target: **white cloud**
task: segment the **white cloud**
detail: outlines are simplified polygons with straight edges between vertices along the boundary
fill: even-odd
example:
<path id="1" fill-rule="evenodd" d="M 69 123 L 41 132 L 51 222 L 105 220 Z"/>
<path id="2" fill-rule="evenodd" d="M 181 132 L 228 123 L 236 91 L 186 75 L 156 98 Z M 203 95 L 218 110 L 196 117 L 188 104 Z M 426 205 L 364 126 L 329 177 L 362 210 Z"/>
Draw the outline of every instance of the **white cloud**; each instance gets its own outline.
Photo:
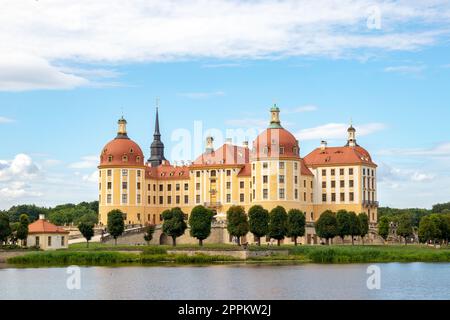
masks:
<path id="1" fill-rule="evenodd" d="M 84 175 L 82 176 L 82 180 L 86 182 L 94 183 L 98 183 L 99 178 L 99 174 L 98 171 L 95 171 L 90 174 Z"/>
<path id="2" fill-rule="evenodd" d="M 5 54 L 0 51 L 0 91 L 17 91 L 43 89 L 71 89 L 82 85 L 86 85 L 90 82 L 88 80 L 69 73 L 65 73 L 56 67 L 51 65 L 44 59 L 29 55 L 19 54 Z"/>
<path id="3" fill-rule="evenodd" d="M 203 99 L 220 96 L 224 96 L 226 94 L 222 91 L 213 91 L 211 92 L 195 92 L 179 93 L 180 96 L 186 97 L 192 99 Z"/>
<path id="4" fill-rule="evenodd" d="M 378 180 L 381 182 L 386 182 L 390 183 L 394 185 L 402 181 L 421 182 L 427 181 L 431 181 L 437 176 L 433 173 L 427 173 L 420 171 L 416 169 L 408 169 L 393 167 L 385 163 L 381 163 L 378 170 Z"/>
<path id="5" fill-rule="evenodd" d="M 5 123 L 10 123 L 14 122 L 14 120 L 6 117 L 0 117 L 0 124 Z"/>
<path id="6" fill-rule="evenodd" d="M 0 85 L 2 90 L 63 89 L 89 85 L 91 75 L 66 69 L 60 65 L 87 64 L 107 64 L 211 58 L 232 60 L 274 58 L 293 56 L 322 56 L 335 58 L 367 56 L 367 51 L 375 54 L 381 51 L 414 50 L 435 44 L 448 36 L 450 12 L 447 1 L 437 0 L 432 2 L 408 1 L 385 1 L 376 4 L 381 14 L 382 30 L 367 29 L 368 8 L 374 7 L 373 0 L 311 1 L 228 1 L 224 0 L 144 1 L 105 0 L 101 1 L 79 0 L 71 3 L 56 0 L 36 1 L 3 0 L 0 14 L 1 70 Z"/>
<path id="7" fill-rule="evenodd" d="M 204 68 L 212 68 L 210 69 L 219 68 L 230 68 L 241 67 L 244 65 L 240 63 L 217 63 L 215 64 L 206 64 L 201 67 Z"/>
<path id="8" fill-rule="evenodd" d="M 0 181 L 5 182 L 16 180 L 29 179 L 37 176 L 39 172 L 39 168 L 32 160 L 28 155 L 24 154 L 17 154 L 13 160 L 0 160 Z"/>
<path id="9" fill-rule="evenodd" d="M 94 168 L 98 166 L 99 161 L 99 157 L 95 156 L 84 156 L 86 157 L 82 157 L 81 161 L 75 162 L 70 164 L 69 167 L 69 168 L 76 169 L 85 169 Z"/>
<path id="10" fill-rule="evenodd" d="M 450 157 L 450 142 L 444 142 L 429 148 L 411 148 L 413 149 L 404 148 L 388 149 L 379 151 L 378 154 L 384 156 L 405 156 L 412 157 L 410 156 L 419 157 L 433 157 L 437 158 L 441 157 L 445 158 L 446 157 Z"/>
<path id="11" fill-rule="evenodd" d="M 410 65 L 403 65 L 401 66 L 392 66 L 384 68 L 384 71 L 387 72 L 393 73 L 408 74 L 416 74 L 420 73 L 426 69 L 426 66 L 422 65 L 418 65 L 414 66 Z"/>
<path id="12" fill-rule="evenodd" d="M 323 140 L 336 139 L 345 139 L 347 136 L 347 130 L 349 126 L 348 124 L 338 123 L 331 123 L 311 128 L 303 129 L 294 134 L 300 141 L 305 140 L 318 140 L 325 139 Z M 357 129 L 357 136 L 363 136 L 371 134 L 382 130 L 386 128 L 385 124 L 379 123 L 370 123 L 354 127 Z"/>
<path id="13" fill-rule="evenodd" d="M 318 107 L 314 105 L 305 105 L 292 109 L 288 109 L 284 111 L 284 113 L 289 114 L 296 113 L 300 113 L 317 111 L 318 109 Z"/>

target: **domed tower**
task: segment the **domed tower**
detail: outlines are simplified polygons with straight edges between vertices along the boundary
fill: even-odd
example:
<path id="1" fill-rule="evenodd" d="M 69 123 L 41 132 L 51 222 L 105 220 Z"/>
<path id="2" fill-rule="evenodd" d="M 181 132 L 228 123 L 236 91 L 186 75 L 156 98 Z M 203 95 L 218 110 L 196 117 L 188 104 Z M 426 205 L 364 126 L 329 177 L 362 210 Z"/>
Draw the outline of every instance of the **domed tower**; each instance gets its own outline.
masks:
<path id="1" fill-rule="evenodd" d="M 269 210 L 279 205 L 283 206 L 287 209 L 295 208 L 304 209 L 310 208 L 302 208 L 308 204 L 312 205 L 311 190 L 312 173 L 305 167 L 300 155 L 300 149 L 299 142 L 292 133 L 282 127 L 279 115 L 281 110 L 275 105 L 270 109 L 271 119 L 268 128 L 257 137 L 253 143 L 251 157 L 252 179 L 252 203 L 259 204 Z"/>
<path id="2" fill-rule="evenodd" d="M 118 209 L 125 213 L 125 224 L 139 224 L 144 223 L 144 188 L 145 174 L 144 155 L 139 145 L 129 138 L 127 132 L 127 121 L 122 117 L 118 122 L 118 131 L 116 137 L 103 148 L 100 156 L 99 175 L 99 220 L 103 225 L 107 225 L 107 216 L 110 211 L 114 209 Z"/>

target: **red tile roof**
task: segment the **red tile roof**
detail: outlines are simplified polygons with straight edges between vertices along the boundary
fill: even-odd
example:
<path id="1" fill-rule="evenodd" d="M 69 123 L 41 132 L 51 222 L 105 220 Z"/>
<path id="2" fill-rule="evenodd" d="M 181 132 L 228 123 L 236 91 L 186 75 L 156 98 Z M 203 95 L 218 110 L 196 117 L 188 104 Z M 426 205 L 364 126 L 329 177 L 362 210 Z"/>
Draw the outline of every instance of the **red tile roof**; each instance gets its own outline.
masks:
<path id="1" fill-rule="evenodd" d="M 301 175 L 306 176 L 314 176 L 312 172 L 310 170 L 306 165 L 304 159 L 300 159 L 301 173 Z"/>
<path id="2" fill-rule="evenodd" d="M 104 148 L 100 156 L 100 166 L 120 165 L 123 166 L 142 166 L 144 163 L 144 156 L 142 151 L 138 144 L 130 139 L 126 138 L 116 138 L 108 143 Z"/>
<path id="3" fill-rule="evenodd" d="M 320 148 L 318 148 L 313 151 L 304 158 L 305 164 L 309 167 L 331 165 L 343 165 L 362 164 L 376 166 L 373 162 L 369 153 L 363 148 L 359 146 L 353 147 L 347 146 L 342 147 L 327 147 L 323 150 Z"/>
<path id="4" fill-rule="evenodd" d="M 200 156 L 193 162 L 193 166 L 203 166 L 226 165 L 241 165 L 245 164 L 249 162 L 249 149 L 245 147 L 237 146 L 228 144 L 224 144 L 223 146 L 216 150 L 209 153 L 205 152 Z"/>
<path id="5" fill-rule="evenodd" d="M 255 159 L 272 157 L 279 158 L 299 158 L 299 147 L 298 142 L 294 135 L 287 130 L 282 128 L 269 128 L 263 132 L 257 137 L 253 143 L 252 158 L 257 158 Z M 284 148 L 284 152 L 280 153 L 280 148 Z"/>
<path id="6" fill-rule="evenodd" d="M 45 220 L 40 219 L 30 224 L 28 228 L 29 232 L 29 234 L 46 233 L 60 233 L 69 234 L 69 231 L 64 230 L 63 228 L 55 225 Z"/>
<path id="7" fill-rule="evenodd" d="M 173 166 L 168 163 L 164 164 L 157 167 L 150 167 L 150 166 L 146 168 L 146 178 L 150 178 L 160 180 L 189 180 L 189 167 L 185 166 Z"/>
<path id="8" fill-rule="evenodd" d="M 237 176 L 240 177 L 250 177 L 251 175 L 251 165 L 252 164 L 248 163 L 244 165 L 240 171 Z"/>

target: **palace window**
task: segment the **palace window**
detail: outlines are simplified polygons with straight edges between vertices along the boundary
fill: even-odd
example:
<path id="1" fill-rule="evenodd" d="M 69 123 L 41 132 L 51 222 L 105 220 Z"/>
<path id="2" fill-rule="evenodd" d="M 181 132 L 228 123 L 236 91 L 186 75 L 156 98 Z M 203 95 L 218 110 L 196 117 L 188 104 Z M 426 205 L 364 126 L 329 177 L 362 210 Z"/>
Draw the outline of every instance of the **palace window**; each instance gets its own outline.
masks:
<path id="1" fill-rule="evenodd" d="M 189 203 L 189 197 L 190 196 L 186 195 L 184 197 L 184 203 L 187 204 Z"/>
<path id="2" fill-rule="evenodd" d="M 122 176 L 128 176 L 128 170 L 124 169 L 122 171 Z"/>
<path id="3" fill-rule="evenodd" d="M 354 180 L 349 180 L 349 187 L 352 188 L 354 187 Z"/>
<path id="4" fill-rule="evenodd" d="M 244 202 L 245 200 L 245 196 L 242 192 L 240 195 L 240 202 Z"/>
<path id="5" fill-rule="evenodd" d="M 200 189 L 200 183 L 196 183 L 196 190 L 199 191 Z"/>
<path id="6" fill-rule="evenodd" d="M 268 199 L 268 189 L 263 189 L 263 199 Z"/>
<path id="7" fill-rule="evenodd" d="M 136 162 L 139 163 L 141 160 L 140 156 L 137 156 L 136 158 Z"/>
<path id="8" fill-rule="evenodd" d="M 349 175 L 353 175 L 354 174 L 354 170 L 355 169 L 351 168 L 349 170 Z"/>
<path id="9" fill-rule="evenodd" d="M 111 177 L 112 174 L 112 170 L 107 170 L 107 176 L 110 177 Z"/>
<path id="10" fill-rule="evenodd" d="M 125 205 L 128 201 L 128 195 L 126 194 L 122 194 L 122 203 L 125 203 Z"/>
<path id="11" fill-rule="evenodd" d="M 137 213 L 137 220 L 140 221 L 141 219 L 141 214 L 139 213 Z"/>
<path id="12" fill-rule="evenodd" d="M 127 188 L 127 182 L 122 182 L 122 189 L 126 190 Z"/>
<path id="13" fill-rule="evenodd" d="M 267 162 L 263 162 L 263 169 L 267 169 L 268 167 L 268 163 Z"/>
<path id="14" fill-rule="evenodd" d="M 343 176 L 344 174 L 344 169 L 340 169 L 340 175 Z"/>
<path id="15" fill-rule="evenodd" d="M 331 176 L 335 176 L 335 169 L 331 169 Z"/>
<path id="16" fill-rule="evenodd" d="M 232 202 L 231 201 L 231 194 L 227 194 L 226 197 L 227 204 L 228 203 Z"/>
<path id="17" fill-rule="evenodd" d="M 137 190 L 141 190 L 141 184 L 139 181 L 137 184 Z"/>
<path id="18" fill-rule="evenodd" d="M 268 177 L 269 176 L 265 175 L 263 177 L 263 182 L 264 184 L 268 183 Z"/>
<path id="19" fill-rule="evenodd" d="M 340 193 L 340 200 L 341 202 L 345 202 L 345 193 Z"/>
<path id="20" fill-rule="evenodd" d="M 199 204 L 200 202 L 200 195 L 196 195 L 196 203 Z"/>
<path id="21" fill-rule="evenodd" d="M 279 183 L 285 183 L 285 176 L 283 175 L 279 175 Z"/>
<path id="22" fill-rule="evenodd" d="M 281 199 L 285 199 L 285 190 L 284 188 L 280 188 L 279 191 L 279 198 Z"/>
<path id="23" fill-rule="evenodd" d="M 331 200 L 332 202 L 336 202 L 336 193 L 332 193 L 331 196 Z"/>
<path id="24" fill-rule="evenodd" d="M 296 162 L 294 162 L 294 170 L 297 170 L 298 168 L 298 163 Z"/>
<path id="25" fill-rule="evenodd" d="M 297 201 L 298 197 L 298 189 L 295 189 L 294 192 L 294 197 Z"/>
<path id="26" fill-rule="evenodd" d="M 226 189 L 231 189 L 231 182 L 227 182 L 226 185 Z"/>
<path id="27" fill-rule="evenodd" d="M 326 169 L 323 169 L 322 172 L 322 176 L 326 176 Z"/>
<path id="28" fill-rule="evenodd" d="M 167 204 L 171 204 L 172 202 L 172 198 L 173 197 L 169 196 L 167 198 Z"/>
<path id="29" fill-rule="evenodd" d="M 285 169 L 285 162 L 279 162 L 279 169 Z"/>
<path id="30" fill-rule="evenodd" d="M 180 184 L 176 184 L 176 191 L 180 191 Z"/>
<path id="31" fill-rule="evenodd" d="M 163 196 L 159 196 L 159 204 L 162 205 L 164 201 L 164 197 Z"/>
<path id="32" fill-rule="evenodd" d="M 112 196 L 113 195 L 109 194 L 107 196 L 107 203 L 110 204 L 111 204 L 112 200 Z"/>
<path id="33" fill-rule="evenodd" d="M 335 188 L 336 186 L 336 182 L 337 181 L 333 180 L 331 182 L 331 188 Z"/>
<path id="34" fill-rule="evenodd" d="M 231 170 L 227 170 L 226 172 L 226 176 L 231 176 Z"/>
<path id="35" fill-rule="evenodd" d="M 140 204 L 141 202 L 141 196 L 139 193 L 137 196 L 137 203 Z"/>
<path id="36" fill-rule="evenodd" d="M 307 200 L 306 197 L 307 199 L 306 192 L 304 192 L 304 193 L 304 199 L 305 203 Z"/>
<path id="37" fill-rule="evenodd" d="M 108 162 L 112 162 L 113 160 L 113 156 L 111 155 L 109 156 L 108 157 Z"/>
<path id="38" fill-rule="evenodd" d="M 240 188 L 243 189 L 244 187 L 244 181 L 240 181 Z"/>
<path id="39" fill-rule="evenodd" d="M 345 187 L 345 181 L 344 180 L 340 180 L 340 187 L 343 188 Z"/>
<path id="40" fill-rule="evenodd" d="M 178 194 L 176 197 L 176 204 L 180 204 L 180 197 Z"/>
<path id="41" fill-rule="evenodd" d="M 186 182 L 184 185 L 184 190 L 187 191 L 189 190 L 189 186 Z"/>
<path id="42" fill-rule="evenodd" d="M 351 192 L 349 194 L 349 199 L 352 203 L 354 200 L 354 194 L 355 193 Z"/>
<path id="43" fill-rule="evenodd" d="M 159 186 L 159 191 L 162 192 L 164 187 L 161 183 Z"/>
<path id="44" fill-rule="evenodd" d="M 294 176 L 294 183 L 297 184 L 298 184 L 298 176 Z"/>
<path id="45" fill-rule="evenodd" d="M 128 162 L 128 156 L 124 155 L 122 158 L 123 163 L 124 162 Z"/>
<path id="46" fill-rule="evenodd" d="M 141 170 L 137 170 L 137 177 L 141 177 Z"/>
<path id="47" fill-rule="evenodd" d="M 323 181 L 322 184 L 322 188 L 324 188 L 325 190 L 327 182 L 325 181 Z"/>
<path id="48" fill-rule="evenodd" d="M 280 154 L 284 154 L 285 148 L 284 147 L 280 147 Z"/>
<path id="49" fill-rule="evenodd" d="M 169 192 L 172 191 L 172 185 L 170 184 L 168 184 L 167 188 L 168 186 L 168 190 Z"/>
<path id="50" fill-rule="evenodd" d="M 199 178 L 200 176 L 200 171 L 197 171 L 196 173 L 196 177 Z"/>
<path id="51" fill-rule="evenodd" d="M 327 195 L 328 194 L 324 193 L 322 195 L 322 200 L 323 202 L 327 202 Z"/>
<path id="52" fill-rule="evenodd" d="M 150 206 L 151 202 L 151 196 L 148 196 L 147 201 L 147 202 Z"/>

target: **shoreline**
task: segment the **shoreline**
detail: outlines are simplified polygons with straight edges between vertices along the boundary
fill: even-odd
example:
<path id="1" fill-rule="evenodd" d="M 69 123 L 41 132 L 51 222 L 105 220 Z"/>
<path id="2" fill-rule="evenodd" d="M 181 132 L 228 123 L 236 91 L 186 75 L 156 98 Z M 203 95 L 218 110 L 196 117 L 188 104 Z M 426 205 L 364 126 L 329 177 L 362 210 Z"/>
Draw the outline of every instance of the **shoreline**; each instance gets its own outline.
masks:
<path id="1" fill-rule="evenodd" d="M 172 267 L 190 265 L 212 265 L 236 263 L 241 264 L 305 264 L 309 263 L 322 264 L 388 263 L 412 263 L 416 262 L 433 263 L 450 263 L 450 247 L 437 249 L 428 247 L 416 246 L 403 247 L 397 246 L 303 246 L 293 247 L 283 246 L 276 249 L 265 250 L 261 248 L 251 248 L 247 250 L 235 247 L 212 246 L 200 248 L 191 246 L 178 248 L 157 246 L 141 247 L 130 246 L 126 247 L 96 246 L 89 248 L 82 248 L 78 246 L 67 250 L 49 251 L 35 251 L 7 252 L 0 252 L 0 264 L 2 260 L 2 253 L 7 266 L 18 267 L 26 266 L 39 267 L 80 265 L 81 266 L 143 266 L 162 265 Z"/>

